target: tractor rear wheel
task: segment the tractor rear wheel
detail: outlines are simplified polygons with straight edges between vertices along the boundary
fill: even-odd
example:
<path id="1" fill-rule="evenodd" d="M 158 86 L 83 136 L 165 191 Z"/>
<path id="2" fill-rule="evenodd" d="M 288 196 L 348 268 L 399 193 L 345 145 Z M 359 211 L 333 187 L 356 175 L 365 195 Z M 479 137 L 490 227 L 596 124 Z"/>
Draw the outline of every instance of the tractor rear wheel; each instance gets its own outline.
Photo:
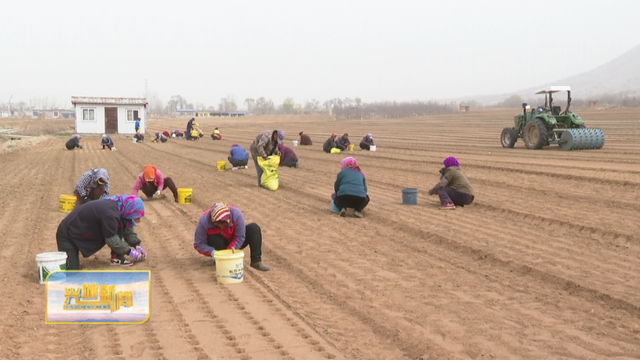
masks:
<path id="1" fill-rule="evenodd" d="M 545 144 L 548 140 L 546 127 L 542 121 L 543 120 L 537 119 L 532 120 L 525 126 L 523 139 L 527 148 L 530 149 L 541 149 Z"/>
<path id="2" fill-rule="evenodd" d="M 513 148 L 517 140 L 517 130 L 514 128 L 504 128 L 501 134 L 501 143 L 503 148 Z"/>

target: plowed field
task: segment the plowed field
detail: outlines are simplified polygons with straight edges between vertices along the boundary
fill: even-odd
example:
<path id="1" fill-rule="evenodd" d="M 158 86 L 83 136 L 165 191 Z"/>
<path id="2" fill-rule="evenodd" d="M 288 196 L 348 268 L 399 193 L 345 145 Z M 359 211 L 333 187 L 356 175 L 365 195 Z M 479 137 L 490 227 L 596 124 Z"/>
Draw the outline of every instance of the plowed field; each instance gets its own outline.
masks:
<path id="1" fill-rule="evenodd" d="M 604 130 L 607 142 L 602 150 L 565 151 L 555 145 L 538 151 L 527 150 L 520 139 L 514 149 L 503 149 L 498 138 L 503 127 L 512 126 L 514 110 L 474 111 L 464 114 L 403 119 L 334 121 L 323 117 L 299 116 L 198 119 L 207 136 L 195 142 L 172 139 L 166 143 L 133 143 L 130 136 L 113 136 L 118 151 L 101 150 L 99 136 L 83 136 L 84 150 L 64 150 L 65 137 L 51 137 L 34 145 L 0 155 L 0 223 L 1 359 L 9 359 L 409 359 L 640 359 L 640 109 L 578 110 L 589 126 Z M 71 193 L 79 177 L 89 168 L 104 167 L 110 172 L 112 194 L 130 193 L 137 175 L 151 162 L 180 186 L 193 188 L 193 205 L 176 204 L 167 189 L 165 198 L 145 202 L 145 216 L 137 230 L 150 257 L 132 268 L 152 270 L 151 319 L 141 325 L 45 325 L 45 286 L 38 283 L 35 255 L 56 250 L 55 231 L 65 214 L 58 211 L 58 196 Z M 193 247 L 193 236 L 200 214 L 220 200 L 240 208 L 248 222 L 258 222 L 264 233 L 263 259 L 272 271 L 258 272 L 247 266 L 242 284 L 223 285 L 216 282 L 215 271 Z M 289 146 L 301 129 L 310 134 L 315 145 L 293 147 L 300 159 L 300 169 L 280 169 L 281 188 L 274 192 L 256 187 L 256 169 L 217 172 L 216 161 L 226 160 L 232 142 L 247 148 L 260 131 L 284 128 Z M 349 214 L 344 219 L 330 212 L 330 196 L 343 154 L 325 154 L 320 147 L 331 132 L 348 133 L 356 145 L 367 131 L 373 133 L 379 151 L 348 153 L 357 159 L 367 177 L 371 201 L 361 220 Z M 454 211 L 439 211 L 437 196 L 429 197 L 426 191 L 436 183 L 443 158 L 456 155 L 476 191 L 474 204 Z M 81 258 L 82 269 L 111 269 L 107 247 L 91 258 Z M 150 119 L 147 133 L 185 127 L 187 119 Z M 418 206 L 402 205 L 402 188 L 419 187 Z M 209 135 L 217 125 L 225 140 L 212 141 Z"/>

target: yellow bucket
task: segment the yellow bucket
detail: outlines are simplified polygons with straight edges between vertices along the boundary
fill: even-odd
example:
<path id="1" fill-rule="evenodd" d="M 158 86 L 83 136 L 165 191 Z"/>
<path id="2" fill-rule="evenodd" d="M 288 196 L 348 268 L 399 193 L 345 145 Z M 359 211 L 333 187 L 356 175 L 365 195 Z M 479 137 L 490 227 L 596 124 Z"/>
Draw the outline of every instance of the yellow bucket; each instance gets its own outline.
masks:
<path id="1" fill-rule="evenodd" d="M 179 188 L 177 189 L 178 193 L 178 202 L 181 204 L 191 204 L 192 202 L 192 188 Z"/>
<path id="2" fill-rule="evenodd" d="M 214 255 L 214 259 L 216 263 L 216 276 L 218 282 L 224 284 L 239 283 L 243 281 L 244 273 L 244 255 L 243 250 L 233 250 L 228 249 L 224 250 L 215 251 Z"/>
<path id="3" fill-rule="evenodd" d="M 59 200 L 59 211 L 62 212 L 70 212 L 75 208 L 76 196 L 68 195 L 60 195 Z"/>
<path id="4" fill-rule="evenodd" d="M 354 144 L 350 144 L 349 146 L 348 144 L 348 151 L 353 152 L 355 148 L 355 145 Z"/>
<path id="5" fill-rule="evenodd" d="M 217 161 L 217 167 L 218 171 L 225 171 L 226 169 L 226 161 Z"/>

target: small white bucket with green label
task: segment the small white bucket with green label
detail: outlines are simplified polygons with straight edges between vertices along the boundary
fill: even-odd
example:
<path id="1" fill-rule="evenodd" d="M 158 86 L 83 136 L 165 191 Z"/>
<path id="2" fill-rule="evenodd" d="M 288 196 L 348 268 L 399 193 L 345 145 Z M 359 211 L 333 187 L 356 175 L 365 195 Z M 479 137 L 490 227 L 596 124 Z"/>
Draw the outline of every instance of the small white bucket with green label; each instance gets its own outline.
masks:
<path id="1" fill-rule="evenodd" d="M 45 284 L 47 278 L 51 272 L 58 270 L 67 270 L 67 252 L 48 252 L 46 253 L 41 253 L 36 256 L 36 260 L 38 265 L 38 269 L 39 279 L 40 284 Z"/>

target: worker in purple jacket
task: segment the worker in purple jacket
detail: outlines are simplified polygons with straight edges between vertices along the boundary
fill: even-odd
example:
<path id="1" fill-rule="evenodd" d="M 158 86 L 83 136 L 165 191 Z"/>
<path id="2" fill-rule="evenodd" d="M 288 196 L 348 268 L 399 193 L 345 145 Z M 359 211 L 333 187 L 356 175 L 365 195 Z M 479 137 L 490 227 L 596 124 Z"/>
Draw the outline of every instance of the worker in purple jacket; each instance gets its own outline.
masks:
<path id="1" fill-rule="evenodd" d="M 335 147 L 340 149 L 342 151 L 346 151 L 351 143 L 350 144 L 349 136 L 346 132 L 342 137 L 338 138 L 335 143 Z"/>

